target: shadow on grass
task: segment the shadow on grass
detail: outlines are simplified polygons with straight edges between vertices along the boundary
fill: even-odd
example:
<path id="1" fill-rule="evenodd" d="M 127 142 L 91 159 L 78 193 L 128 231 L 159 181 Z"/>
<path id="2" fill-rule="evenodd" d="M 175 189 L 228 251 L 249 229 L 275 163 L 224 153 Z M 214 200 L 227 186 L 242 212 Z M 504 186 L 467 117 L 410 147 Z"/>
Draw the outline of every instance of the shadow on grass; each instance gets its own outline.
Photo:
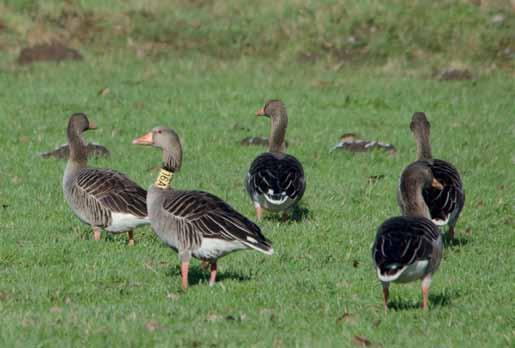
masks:
<path id="1" fill-rule="evenodd" d="M 443 307 L 447 306 L 451 304 L 451 299 L 454 298 L 459 297 L 459 294 L 456 292 L 451 293 L 445 292 L 444 293 L 434 294 L 429 294 L 429 305 L 430 309 L 437 307 Z M 397 298 L 397 299 L 389 301 L 388 308 L 392 310 L 406 310 L 421 309 L 422 304 L 421 300 L 415 303 L 411 301 L 405 301 Z"/>
<path id="2" fill-rule="evenodd" d="M 308 208 L 296 205 L 292 210 L 292 211 L 288 213 L 288 220 L 283 219 L 282 213 L 270 213 L 265 215 L 264 219 L 269 221 L 282 222 L 286 223 L 291 222 L 300 222 L 309 219 L 310 212 Z"/>
<path id="3" fill-rule="evenodd" d="M 448 234 L 446 233 L 443 237 L 445 247 L 450 248 L 461 247 L 466 245 L 469 243 L 469 239 L 466 238 L 456 237 L 452 239 L 450 239 Z"/>
<path id="4" fill-rule="evenodd" d="M 203 283 L 207 284 L 209 280 L 209 268 L 203 269 L 198 265 L 190 265 L 188 276 L 190 286 L 193 285 L 197 285 Z M 238 273 L 228 271 L 224 271 L 219 269 L 217 274 L 216 283 L 221 282 L 227 279 L 236 280 L 241 282 L 250 280 L 249 276 Z M 181 273 L 179 264 L 177 266 L 170 268 L 165 274 L 170 277 L 180 277 Z"/>

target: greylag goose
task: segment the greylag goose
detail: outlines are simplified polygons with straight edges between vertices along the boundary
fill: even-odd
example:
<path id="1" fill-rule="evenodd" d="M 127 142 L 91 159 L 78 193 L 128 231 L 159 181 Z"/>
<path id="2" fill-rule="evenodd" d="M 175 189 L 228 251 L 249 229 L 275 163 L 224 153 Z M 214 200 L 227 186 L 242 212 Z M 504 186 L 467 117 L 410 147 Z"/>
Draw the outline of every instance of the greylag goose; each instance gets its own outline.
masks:
<path id="1" fill-rule="evenodd" d="M 269 145 L 268 152 L 262 154 L 256 157 L 252 163 L 248 172 L 245 182 L 246 188 L 255 206 L 257 219 L 261 220 L 264 209 L 276 212 L 283 211 L 283 218 L 287 218 L 287 211 L 295 205 L 302 197 L 305 190 L 306 182 L 302 165 L 294 156 L 286 154 L 285 137 L 288 120 L 286 109 L 283 103 L 279 100 L 269 100 L 264 107 L 256 112 L 256 116 L 268 116 L 271 120 L 271 133 L 269 139 Z"/>
<path id="2" fill-rule="evenodd" d="M 331 152 L 337 150 L 344 150 L 352 152 L 366 152 L 378 149 L 386 151 L 393 156 L 396 152 L 395 147 L 391 144 L 373 140 L 366 140 L 360 139 L 358 135 L 354 133 L 345 133 L 340 137 L 340 141 L 329 151 Z"/>
<path id="3" fill-rule="evenodd" d="M 92 226 L 95 240 L 100 240 L 100 228 L 113 233 L 128 232 L 128 245 L 134 245 L 133 229 L 140 225 L 149 223 L 146 206 L 146 191 L 122 173 L 109 169 L 87 168 L 87 148 L 82 137 L 82 133 L 88 130 L 97 128 L 83 113 L 77 113 L 70 116 L 67 132 L 70 154 L 63 177 L 63 186 L 64 196 L 71 209 L 80 220 Z"/>
<path id="4" fill-rule="evenodd" d="M 443 247 L 443 240 L 438 228 L 430 219 L 429 209 L 423 198 L 423 191 L 430 188 L 442 190 L 442 185 L 434 178 L 430 167 L 422 162 L 416 162 L 409 165 L 403 172 L 400 179 L 399 197 L 403 216 L 395 217 L 386 220 L 378 229 L 372 249 L 372 255 L 378 277 L 383 286 L 383 295 L 385 312 L 388 307 L 389 286 L 391 282 L 403 283 L 422 279 L 422 309 L 428 309 L 428 293 L 433 273 L 437 270 L 442 257 Z"/>
<path id="5" fill-rule="evenodd" d="M 173 249 L 178 252 L 181 262 L 181 270 L 182 286 L 185 290 L 188 286 L 188 278 L 189 262 L 192 256 L 211 265 L 211 270 L 209 284 L 213 285 L 216 281 L 217 269 L 217 259 L 233 251 L 250 248 L 269 255 L 274 254 L 271 242 L 264 237 L 259 227 L 242 215 L 221 199 L 209 193 L 201 191 L 186 191 L 176 190 L 169 186 L 174 175 L 180 170 L 182 162 L 182 147 L 178 136 L 173 130 L 162 127 L 156 127 L 150 132 L 134 140 L 132 144 L 151 145 L 162 149 L 163 164 L 156 182 L 149 188 L 147 198 L 147 206 L 152 227 L 158 236 Z"/>
<path id="6" fill-rule="evenodd" d="M 455 226 L 465 201 L 465 196 L 461 179 L 458 170 L 450 163 L 446 161 L 432 158 L 430 139 L 430 124 L 427 119 L 425 114 L 421 112 L 417 112 L 413 114 L 410 128 L 416 140 L 417 148 L 417 160 L 426 164 L 431 170 L 433 175 L 443 186 L 442 190 L 430 187 L 423 191 L 423 196 L 426 203 L 429 208 L 431 218 L 437 226 L 443 226 L 448 225 L 448 234 L 451 241 L 454 237 L 454 232 Z"/>

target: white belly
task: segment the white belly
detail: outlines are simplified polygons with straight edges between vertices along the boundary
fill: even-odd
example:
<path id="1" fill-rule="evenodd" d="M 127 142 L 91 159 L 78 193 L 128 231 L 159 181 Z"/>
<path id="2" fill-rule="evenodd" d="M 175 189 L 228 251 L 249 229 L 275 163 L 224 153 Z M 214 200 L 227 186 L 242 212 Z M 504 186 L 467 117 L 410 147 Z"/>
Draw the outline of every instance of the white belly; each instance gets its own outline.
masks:
<path id="1" fill-rule="evenodd" d="M 142 218 L 131 214 L 123 213 L 112 213 L 111 218 L 112 222 L 106 229 L 107 231 L 112 232 L 125 232 L 133 229 L 140 225 L 150 223 L 148 217 Z"/>
<path id="2" fill-rule="evenodd" d="M 244 249 L 247 247 L 239 241 L 229 241 L 217 239 L 209 238 L 203 238 L 202 242 L 200 247 L 192 253 L 194 257 L 204 260 L 216 259 L 223 256 L 228 253 L 238 250 Z"/>

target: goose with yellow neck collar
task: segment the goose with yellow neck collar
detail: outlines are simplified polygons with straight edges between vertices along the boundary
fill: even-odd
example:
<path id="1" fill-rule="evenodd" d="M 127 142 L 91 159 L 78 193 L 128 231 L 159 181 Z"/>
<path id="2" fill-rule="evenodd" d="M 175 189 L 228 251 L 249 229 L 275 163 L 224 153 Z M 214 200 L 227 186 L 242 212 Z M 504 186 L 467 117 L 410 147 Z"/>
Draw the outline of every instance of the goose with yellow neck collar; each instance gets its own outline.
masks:
<path id="1" fill-rule="evenodd" d="M 156 127 L 150 132 L 134 140 L 132 144 L 150 145 L 161 149 L 163 158 L 162 168 L 154 184 L 149 188 L 147 196 L 147 206 L 152 227 L 157 235 L 169 246 L 178 252 L 181 262 L 182 287 L 187 289 L 189 264 L 191 256 L 211 265 L 210 285 L 215 284 L 217 272 L 217 260 L 227 254 L 242 249 L 253 249 L 268 255 L 273 254 L 272 244 L 261 232 L 260 228 L 221 199 L 209 193 L 201 191 L 194 191 L 176 190 L 170 184 L 174 175 L 180 171 L 182 160 L 182 146 L 178 136 L 174 130 L 163 127 Z"/>

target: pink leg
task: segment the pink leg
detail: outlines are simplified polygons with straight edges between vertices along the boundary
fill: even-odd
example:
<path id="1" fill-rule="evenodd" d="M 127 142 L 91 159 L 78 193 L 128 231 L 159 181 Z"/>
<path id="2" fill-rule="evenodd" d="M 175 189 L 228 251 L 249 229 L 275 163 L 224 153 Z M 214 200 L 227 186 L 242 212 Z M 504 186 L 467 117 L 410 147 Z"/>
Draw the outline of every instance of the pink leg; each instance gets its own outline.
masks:
<path id="1" fill-rule="evenodd" d="M 422 295 L 423 299 L 422 304 L 422 309 L 424 310 L 428 310 L 428 299 L 429 289 L 431 281 L 431 275 L 427 275 L 427 276 L 423 278 L 422 283 Z"/>
<path id="2" fill-rule="evenodd" d="M 133 235 L 133 231 L 131 230 L 129 231 L 128 232 L 128 246 L 133 246 L 135 243 Z"/>
<path id="3" fill-rule="evenodd" d="M 261 220 L 263 215 L 263 208 L 260 206 L 256 206 L 256 216 L 257 220 Z"/>
<path id="4" fill-rule="evenodd" d="M 93 239 L 96 241 L 100 240 L 101 236 L 101 232 L 99 227 L 93 227 L 93 233 L 94 231 Z"/>
<path id="5" fill-rule="evenodd" d="M 389 288 L 387 285 L 383 285 L 383 293 L 384 309 L 386 315 L 388 308 Z"/>
<path id="6" fill-rule="evenodd" d="M 210 286 L 212 286 L 215 284 L 217 272 L 217 265 L 216 261 L 212 263 L 211 264 L 211 268 L 210 266 L 211 271 L 209 283 Z"/>
<path id="7" fill-rule="evenodd" d="M 187 289 L 188 287 L 188 276 L 189 266 L 189 262 L 182 262 L 181 267 L 182 286 L 183 289 Z"/>

